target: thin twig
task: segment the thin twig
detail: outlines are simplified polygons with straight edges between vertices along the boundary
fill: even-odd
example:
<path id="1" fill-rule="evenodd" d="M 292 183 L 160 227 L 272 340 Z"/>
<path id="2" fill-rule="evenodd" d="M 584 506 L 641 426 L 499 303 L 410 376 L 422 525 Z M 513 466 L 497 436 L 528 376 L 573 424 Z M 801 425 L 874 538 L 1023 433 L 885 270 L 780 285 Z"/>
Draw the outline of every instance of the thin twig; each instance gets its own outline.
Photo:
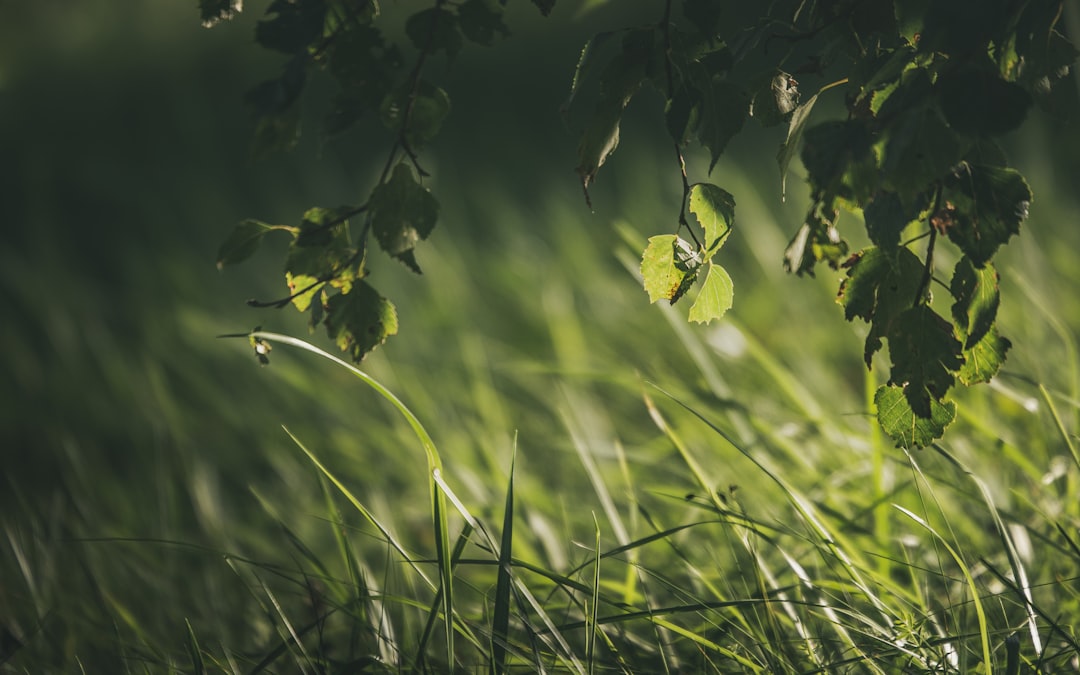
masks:
<path id="1" fill-rule="evenodd" d="M 942 189 L 939 184 L 936 190 L 934 204 L 931 210 L 927 221 L 930 226 L 925 265 L 922 277 L 919 284 L 917 293 L 913 302 L 913 307 L 918 307 L 923 304 L 923 300 L 925 295 L 928 290 L 933 274 L 933 259 L 938 232 L 932 221 L 940 209 L 940 205 L 942 196 Z"/>
<path id="2" fill-rule="evenodd" d="M 690 192 L 690 186 L 687 175 L 685 159 L 678 139 L 674 139 L 673 146 L 675 151 L 680 172 L 683 191 L 678 221 L 681 231 L 684 227 L 700 250 L 704 248 L 693 230 L 690 226 L 686 217 L 686 207 Z M 667 83 L 667 94 L 669 101 L 674 99 L 674 72 L 672 59 L 671 20 L 672 0 L 666 0 L 663 16 L 661 20 L 665 51 L 665 68 Z"/>

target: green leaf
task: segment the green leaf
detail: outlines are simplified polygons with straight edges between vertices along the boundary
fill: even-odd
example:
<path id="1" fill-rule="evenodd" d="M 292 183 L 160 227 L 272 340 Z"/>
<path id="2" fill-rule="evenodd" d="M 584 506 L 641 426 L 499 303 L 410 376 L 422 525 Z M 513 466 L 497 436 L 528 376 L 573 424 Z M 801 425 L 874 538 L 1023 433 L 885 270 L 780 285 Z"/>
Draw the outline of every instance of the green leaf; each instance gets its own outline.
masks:
<path id="1" fill-rule="evenodd" d="M 242 10 L 242 0 L 199 0 L 200 14 L 203 27 L 210 28 L 221 22 L 230 20 Z"/>
<path id="2" fill-rule="evenodd" d="M 1030 188 L 1019 172 L 1012 169 L 963 163 L 946 182 L 943 197 L 954 209 L 953 219 L 954 225 L 946 230 L 946 234 L 976 266 L 985 265 L 993 256 L 999 247 L 1014 235 L 1019 234 L 1021 224 L 1026 220 L 1032 195 Z"/>
<path id="3" fill-rule="evenodd" d="M 584 131 L 578 150 L 579 163 L 576 170 L 586 191 L 599 170 L 618 146 L 621 118 L 624 110 L 647 76 L 655 47 L 656 31 L 652 29 L 643 29 L 629 32 L 623 38 L 621 51 L 606 65 L 601 76 L 600 93 L 594 112 Z M 586 56 L 583 52 L 583 62 Z"/>
<path id="4" fill-rule="evenodd" d="M 701 264 L 700 259 L 695 257 L 696 253 L 690 244 L 676 235 L 658 235 L 649 238 L 649 243 L 643 254 L 640 270 L 644 281 L 644 288 L 648 292 L 651 304 L 665 298 L 673 304 L 685 293 L 690 283 L 692 283 Z"/>
<path id="5" fill-rule="evenodd" d="M 439 204 L 429 191 L 417 182 L 409 165 L 403 161 L 395 167 L 390 178 L 384 183 L 377 186 L 373 191 L 368 204 L 371 217 L 371 227 L 382 249 L 388 254 L 401 260 L 417 271 L 419 271 L 412 253 L 417 243 L 430 235 L 436 224 L 439 212 Z"/>
<path id="6" fill-rule="evenodd" d="M 913 306 L 920 289 L 923 270 L 922 263 L 915 254 L 903 247 L 891 253 L 876 247 L 868 247 L 851 257 L 844 265 L 848 269 L 847 276 L 841 284 L 837 300 L 845 309 L 845 317 L 850 321 L 857 317 L 871 323 L 871 329 L 866 339 L 864 349 L 864 360 L 869 368 L 873 355 L 882 347 L 882 339 L 890 333 L 894 319 Z"/>
<path id="7" fill-rule="evenodd" d="M 814 203 L 804 223 L 789 243 L 784 253 L 784 267 L 787 272 L 799 275 L 808 274 L 813 277 L 815 264 L 823 260 L 836 270 L 848 252 L 848 245 L 840 236 L 839 232 L 833 224 L 836 214 L 832 206 L 819 201 Z"/>
<path id="8" fill-rule="evenodd" d="M 361 252 L 351 245 L 346 215 L 353 210 L 349 206 L 335 209 L 313 208 L 305 212 L 301 225 L 289 249 L 286 261 L 286 281 L 293 297 L 292 302 L 300 312 L 306 311 L 324 282 L 346 291 L 360 275 L 359 266 L 354 264 L 361 256 Z"/>
<path id="9" fill-rule="evenodd" d="M 742 128 L 749 113 L 749 98 L 740 86 L 713 75 L 715 71 L 695 60 L 681 68 L 687 79 L 683 94 L 672 100 L 672 113 L 680 113 L 679 105 L 689 105 L 687 112 L 687 128 L 693 130 L 699 140 L 710 152 L 709 172 L 713 169 L 729 142 Z M 673 115 L 667 119 L 674 138 L 679 124 Z M 676 137 L 681 143 L 682 137 Z"/>
<path id="10" fill-rule="evenodd" d="M 955 372 L 963 366 L 962 345 L 953 335 L 952 325 L 925 304 L 905 311 L 893 317 L 887 336 L 892 367 L 890 373 L 890 382 L 902 386 L 914 411 L 921 416 L 930 415 L 930 399 L 940 400 L 955 383 Z"/>
<path id="11" fill-rule="evenodd" d="M 271 18 L 261 20 L 256 24 L 255 37 L 256 41 L 265 48 L 289 54 L 294 54 L 306 49 L 322 36 L 326 11 L 326 3 L 322 0 L 274 0 L 267 9 L 267 13 Z"/>
<path id="12" fill-rule="evenodd" d="M 405 28 L 407 36 L 417 49 L 430 53 L 445 52 L 448 59 L 453 60 L 460 51 L 463 45 L 463 39 L 458 29 L 458 19 L 452 12 L 439 8 L 430 8 L 418 12 L 412 15 L 407 19 Z"/>
<path id="13" fill-rule="evenodd" d="M 723 267 L 710 263 L 704 283 L 696 299 L 689 312 L 689 320 L 698 323 L 708 323 L 715 319 L 721 318 L 733 305 L 733 283 L 728 273 Z"/>
<path id="14" fill-rule="evenodd" d="M 791 159 L 793 159 L 802 139 L 810 113 L 819 96 L 816 94 L 797 107 L 793 112 L 788 125 L 787 137 L 778 152 L 777 159 L 780 168 L 781 184 L 781 195 L 783 201 L 786 197 L 786 178 Z"/>
<path id="15" fill-rule="evenodd" d="M 426 81 L 421 80 L 414 90 L 406 86 L 385 97 L 380 109 L 382 121 L 386 128 L 403 133 L 406 142 L 414 149 L 418 149 L 436 136 L 445 118 L 451 110 L 450 99 L 446 92 Z"/>
<path id="16" fill-rule="evenodd" d="M 925 196 L 906 203 L 894 192 L 881 191 L 876 193 L 865 207 L 863 213 L 868 235 L 874 244 L 885 250 L 894 250 L 898 247 L 903 230 L 911 223 L 919 219 L 928 205 Z"/>
<path id="17" fill-rule="evenodd" d="M 1006 81 L 996 72 L 985 68 L 968 67 L 951 70 L 940 77 L 935 84 L 942 111 L 948 124 L 958 132 L 977 136 L 1000 135 L 1017 128 L 1023 121 L 1032 102 L 1031 96 L 1019 85 Z"/>
<path id="18" fill-rule="evenodd" d="M 841 198 L 844 202 L 859 206 L 868 201 L 880 182 L 876 157 L 872 149 L 873 137 L 865 122 L 853 119 L 845 121 L 828 121 L 805 130 L 801 157 L 808 174 L 808 179 L 815 194 Z"/>
<path id="19" fill-rule="evenodd" d="M 461 31 L 464 36 L 471 41 L 486 46 L 493 45 L 496 34 L 506 37 L 510 33 L 509 29 L 503 21 L 503 6 L 495 0 L 467 0 L 458 7 L 458 18 Z"/>
<path id="20" fill-rule="evenodd" d="M 944 177 L 964 156 L 968 148 L 968 143 L 960 138 L 945 122 L 933 108 L 928 107 L 904 113 L 891 125 L 883 143 L 882 176 L 886 184 L 890 186 L 906 201 L 910 201 L 929 188 L 932 183 Z"/>
<path id="21" fill-rule="evenodd" d="M 324 322 L 329 337 L 355 362 L 360 362 L 366 354 L 385 341 L 388 337 L 397 333 L 398 321 L 395 307 L 366 282 L 360 280 L 347 292 L 338 293 L 328 298 L 325 307 L 326 316 Z"/>
<path id="22" fill-rule="evenodd" d="M 999 335 L 996 326 L 992 326 L 977 343 L 963 353 L 965 361 L 957 376 L 964 385 L 970 385 L 989 382 L 997 373 L 1005 360 L 1007 351 L 1011 348 L 1011 341 Z"/>
<path id="23" fill-rule="evenodd" d="M 950 292 L 956 301 L 952 306 L 952 315 L 965 348 L 970 349 L 986 335 L 995 321 L 1000 300 L 999 275 L 989 262 L 981 268 L 977 267 L 966 257 L 962 257 L 956 265 L 950 287 Z"/>
<path id="24" fill-rule="evenodd" d="M 953 401 L 941 402 L 931 399 L 929 415 L 925 416 L 917 415 L 910 405 L 903 391 L 897 386 L 882 386 L 877 389 L 874 399 L 879 424 L 898 446 L 910 449 L 925 447 L 943 435 L 945 430 L 954 420 L 956 412 L 956 405 Z"/>
<path id="25" fill-rule="evenodd" d="M 220 271 L 227 265 L 236 264 L 252 256 L 258 248 L 263 236 L 274 229 L 286 229 L 279 226 L 274 226 L 256 220 L 246 219 L 233 228 L 228 237 L 220 246 L 217 256 L 217 266 Z"/>
<path id="26" fill-rule="evenodd" d="M 548 17 L 556 4 L 556 0 L 532 0 L 533 4 L 538 8 L 542 15 Z"/>
<path id="27" fill-rule="evenodd" d="M 753 97 L 750 108 L 750 115 L 758 120 L 765 127 L 778 125 L 786 116 L 794 111 L 798 104 L 800 95 L 798 89 L 798 83 L 789 73 L 778 71 L 759 88 Z"/>
<path id="28" fill-rule="evenodd" d="M 735 201 L 732 195 L 716 185 L 705 183 L 698 183 L 691 187 L 689 202 L 689 210 L 696 216 L 704 231 L 704 246 L 705 250 L 704 261 L 708 261 L 722 245 L 735 223 Z"/>

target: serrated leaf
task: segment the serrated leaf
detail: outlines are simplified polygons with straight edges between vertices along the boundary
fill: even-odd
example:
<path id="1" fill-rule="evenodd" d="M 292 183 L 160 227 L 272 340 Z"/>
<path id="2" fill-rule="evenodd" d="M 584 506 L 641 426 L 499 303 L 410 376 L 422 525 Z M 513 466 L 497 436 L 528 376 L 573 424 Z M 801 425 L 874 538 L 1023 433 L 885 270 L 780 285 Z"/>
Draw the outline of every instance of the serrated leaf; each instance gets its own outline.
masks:
<path id="1" fill-rule="evenodd" d="M 460 29 L 465 38 L 476 43 L 487 46 L 493 45 L 496 34 L 504 37 L 509 35 L 509 29 L 503 21 L 503 8 L 496 0 L 467 0 L 458 7 L 458 17 Z"/>
<path id="2" fill-rule="evenodd" d="M 437 222 L 439 211 L 439 204 L 429 191 L 417 182 L 409 165 L 403 161 L 395 167 L 389 179 L 374 189 L 368 204 L 371 217 L 371 227 L 382 249 L 389 254 L 402 260 L 415 271 L 420 271 L 412 252 L 418 242 L 427 238 L 433 230 Z"/>
<path id="3" fill-rule="evenodd" d="M 948 180 L 943 195 L 945 202 L 955 210 L 954 225 L 946 230 L 946 234 L 976 266 L 985 265 L 993 256 L 999 247 L 1019 232 L 1021 224 L 1026 220 L 1032 195 L 1030 188 L 1019 172 L 1009 168 L 985 166 L 963 163 Z"/>
<path id="4" fill-rule="evenodd" d="M 689 201 L 689 209 L 696 217 L 704 231 L 704 243 L 705 253 L 703 262 L 707 262 L 723 244 L 735 224 L 735 199 L 729 192 L 715 185 L 707 183 L 698 183 L 691 187 Z"/>
<path id="5" fill-rule="evenodd" d="M 970 349 L 986 335 L 995 321 L 1000 300 L 999 275 L 989 262 L 981 268 L 976 267 L 967 257 L 962 257 L 956 265 L 950 287 L 950 292 L 955 301 L 952 307 L 952 315 L 965 348 Z"/>
<path id="6" fill-rule="evenodd" d="M 445 118 L 451 110 L 450 99 L 446 92 L 422 79 L 415 88 L 403 87 L 385 97 L 380 108 L 381 120 L 386 128 L 403 133 L 406 142 L 414 149 L 418 149 L 436 136 Z"/>
<path id="7" fill-rule="evenodd" d="M 809 116 L 818 98 L 817 93 L 804 103 L 795 108 L 789 121 L 787 135 L 777 154 L 777 160 L 780 168 L 781 186 L 781 197 L 783 201 L 786 197 L 786 177 L 791 160 L 795 155 L 803 136 Z"/>
<path id="8" fill-rule="evenodd" d="M 955 383 L 955 373 L 963 366 L 962 345 L 953 335 L 952 325 L 925 304 L 897 314 L 891 322 L 887 336 L 891 361 L 890 382 L 902 386 L 914 411 L 921 416 L 929 416 L 931 400 L 940 400 Z"/>
<path id="9" fill-rule="evenodd" d="M 650 237 L 649 243 L 643 254 L 640 270 L 643 277 L 644 287 L 652 304 L 664 298 L 674 303 L 687 289 L 682 285 L 689 275 L 695 274 L 700 265 L 700 260 L 695 264 L 694 258 L 685 252 L 694 250 L 690 244 L 675 235 L 659 235 Z"/>
<path id="10" fill-rule="evenodd" d="M 943 435 L 945 430 L 954 420 L 956 412 L 956 404 L 951 401 L 941 402 L 931 399 L 929 413 L 924 417 L 915 413 L 903 391 L 897 386 L 880 386 L 876 392 L 874 399 L 879 424 L 898 446 L 910 449 L 925 447 Z"/>
<path id="11" fill-rule="evenodd" d="M 365 282 L 361 281 L 353 285 L 350 291 L 336 294 L 328 298 L 325 304 L 325 324 L 328 336 L 357 364 L 372 350 L 398 331 L 398 321 L 395 306 Z"/>
<path id="12" fill-rule="evenodd" d="M 448 59 L 453 60 L 460 51 L 463 45 L 463 38 L 458 29 L 458 19 L 454 14 L 444 9 L 433 7 L 415 13 L 407 19 L 405 27 L 406 33 L 410 40 L 417 49 L 431 53 L 442 51 L 447 55 Z"/>
<path id="13" fill-rule="evenodd" d="M 923 267 L 917 256 L 903 247 L 890 254 L 877 247 L 869 247 L 852 256 L 845 265 L 848 269 L 847 276 L 840 286 L 838 301 L 845 309 L 845 316 L 849 321 L 859 318 L 871 323 L 871 329 L 866 339 L 864 350 L 864 360 L 869 368 L 873 355 L 882 347 L 882 339 L 889 333 L 895 319 L 914 304 L 921 285 Z"/>
<path id="14" fill-rule="evenodd" d="M 689 312 L 689 320 L 698 323 L 708 323 L 715 319 L 721 318 L 733 305 L 733 283 L 728 273 L 723 267 L 710 263 L 704 283 L 696 299 Z"/>
<path id="15" fill-rule="evenodd" d="M 261 20 L 256 24 L 255 37 L 256 41 L 265 48 L 289 54 L 293 54 L 304 50 L 322 36 L 326 11 L 326 3 L 321 0 L 273 0 L 266 12 L 271 18 Z"/>
<path id="16" fill-rule="evenodd" d="M 996 326 L 991 326 L 979 341 L 963 353 L 965 361 L 957 376 L 964 385 L 970 385 L 989 382 L 997 373 L 1004 362 L 1008 351 L 1011 347 L 1011 341 L 999 335 Z"/>
<path id="17" fill-rule="evenodd" d="M 728 144 L 741 130 L 749 113 L 749 100 L 741 88 L 732 83 L 706 75 L 695 80 L 700 96 L 696 133 L 700 141 L 710 152 L 710 173 Z"/>
<path id="18" fill-rule="evenodd" d="M 200 14 L 203 27 L 209 28 L 214 26 L 221 22 L 230 20 L 242 11 L 242 0 L 199 0 Z"/>
<path id="19" fill-rule="evenodd" d="M 353 210 L 349 207 L 330 209 L 316 207 L 306 211 L 294 240 L 290 245 L 286 261 L 286 277 L 293 303 L 301 313 L 309 308 L 313 299 L 325 282 L 335 287 L 347 290 L 359 276 L 358 266 L 354 264 L 361 255 L 360 251 L 351 245 L 346 215 Z"/>
<path id="20" fill-rule="evenodd" d="M 600 94 L 593 114 L 584 131 L 578 150 L 578 165 L 576 169 L 588 196 L 587 190 L 599 170 L 618 146 L 621 118 L 624 110 L 647 76 L 654 51 L 655 32 L 652 28 L 626 32 L 620 52 L 611 59 L 602 72 L 600 86 Z"/>
<path id="21" fill-rule="evenodd" d="M 246 219 L 234 227 L 227 239 L 220 245 L 217 257 L 217 266 L 220 271 L 227 265 L 236 264 L 252 256 L 256 251 L 264 235 L 276 227 L 253 219 Z"/>

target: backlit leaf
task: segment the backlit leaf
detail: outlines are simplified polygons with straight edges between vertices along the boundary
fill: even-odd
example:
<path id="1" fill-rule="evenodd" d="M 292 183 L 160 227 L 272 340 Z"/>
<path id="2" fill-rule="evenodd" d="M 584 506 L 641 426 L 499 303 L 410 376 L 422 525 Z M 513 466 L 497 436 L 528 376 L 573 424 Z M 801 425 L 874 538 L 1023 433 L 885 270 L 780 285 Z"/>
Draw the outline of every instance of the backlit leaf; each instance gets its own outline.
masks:
<path id="1" fill-rule="evenodd" d="M 704 74 L 694 80 L 698 95 L 698 109 L 696 133 L 700 141 L 710 152 L 709 170 L 711 171 L 732 138 L 738 134 L 749 114 L 749 98 L 739 86 L 721 79 L 712 77 L 704 69 L 700 69 Z"/>
<path id="2" fill-rule="evenodd" d="M 427 238 L 433 230 L 438 218 L 439 204 L 429 191 L 417 182 L 409 165 L 403 161 L 395 167 L 388 181 L 374 188 L 369 203 L 372 230 L 382 249 L 392 256 L 399 258 L 415 271 L 419 270 L 412 252 L 418 242 Z"/>
<path id="3" fill-rule="evenodd" d="M 721 318 L 733 305 L 733 283 L 727 271 L 719 265 L 710 264 L 703 286 L 689 312 L 689 320 L 698 323 L 708 323 L 715 319 Z"/>
<path id="4" fill-rule="evenodd" d="M 330 296 L 326 301 L 324 322 L 329 337 L 355 362 L 359 362 L 368 353 L 398 331 L 398 321 L 395 307 L 366 282 L 360 281 L 352 286 L 351 290 Z"/>
<path id="5" fill-rule="evenodd" d="M 925 447 L 943 435 L 945 430 L 954 420 L 956 412 L 956 404 L 951 401 L 941 402 L 931 399 L 929 415 L 922 416 L 915 413 L 903 391 L 897 386 L 882 386 L 877 389 L 874 399 L 879 424 L 898 446 L 910 449 Z"/>
<path id="6" fill-rule="evenodd" d="M 996 326 L 992 326 L 977 343 L 964 351 L 965 363 L 958 373 L 958 378 L 964 385 L 970 385 L 989 382 L 997 373 L 1005 360 L 1007 351 L 1011 348 L 1011 341 L 999 335 Z"/>
<path id="7" fill-rule="evenodd" d="M 643 277 L 643 283 L 652 304 L 664 298 L 674 303 L 686 290 L 683 284 L 689 275 L 695 275 L 700 263 L 692 257 L 693 248 L 689 243 L 674 235 L 658 235 L 649 238 L 649 243 L 643 254 L 640 270 Z"/>
<path id="8" fill-rule="evenodd" d="M 291 294 L 296 296 L 291 300 L 299 311 L 306 311 L 322 286 L 322 282 L 326 282 L 337 288 L 348 289 L 360 273 L 358 262 L 362 254 L 351 245 L 346 214 L 351 210 L 348 206 L 335 209 L 313 208 L 306 211 L 294 240 L 290 245 L 286 261 L 286 280 Z"/>
<path id="9" fill-rule="evenodd" d="M 1009 168 L 975 165 L 964 162 L 948 179 L 943 197 L 955 210 L 955 225 L 946 230 L 946 234 L 976 266 L 985 265 L 993 256 L 999 247 L 1019 232 L 1021 224 L 1026 220 L 1032 195 L 1030 188 L 1019 172 Z"/>
<path id="10" fill-rule="evenodd" d="M 993 266 L 988 263 L 981 268 L 975 267 L 968 258 L 963 257 L 956 265 L 949 291 L 955 299 L 952 309 L 952 315 L 959 333 L 965 344 L 965 349 L 970 349 L 986 335 L 995 321 L 1000 299 L 999 276 Z"/>
<path id="11" fill-rule="evenodd" d="M 689 210 L 696 216 L 704 231 L 705 260 L 710 259 L 723 243 L 734 225 L 735 219 L 735 201 L 732 195 L 718 186 L 707 183 L 698 183 L 691 187 L 689 202 Z"/>

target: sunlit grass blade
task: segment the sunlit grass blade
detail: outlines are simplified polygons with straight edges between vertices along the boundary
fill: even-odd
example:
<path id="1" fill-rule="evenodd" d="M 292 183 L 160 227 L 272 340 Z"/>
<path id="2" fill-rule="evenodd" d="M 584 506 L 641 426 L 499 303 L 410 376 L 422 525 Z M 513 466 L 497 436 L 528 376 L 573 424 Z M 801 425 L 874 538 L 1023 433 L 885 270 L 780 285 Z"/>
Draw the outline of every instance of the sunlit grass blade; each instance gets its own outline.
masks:
<path id="1" fill-rule="evenodd" d="M 286 433 L 316 467 L 339 491 L 350 503 L 370 524 L 376 528 L 385 539 L 425 582 L 430 589 L 435 590 L 438 586 L 413 562 L 414 558 L 397 539 L 359 500 L 301 441 L 286 428 L 282 427 Z"/>
<path id="2" fill-rule="evenodd" d="M 586 664 L 589 675 L 595 671 L 595 649 L 596 635 L 600 630 L 597 622 L 600 593 L 600 530 L 599 523 L 593 514 L 595 537 L 593 567 L 593 573 L 591 581 L 591 596 L 586 605 L 585 629 L 586 633 Z"/>
<path id="3" fill-rule="evenodd" d="M 988 622 L 977 587 L 967 564 L 953 546 L 924 519 L 911 511 L 899 505 L 893 505 L 896 509 L 925 529 L 942 545 L 953 559 L 963 575 L 969 591 L 976 614 L 979 627 L 979 635 L 981 642 L 983 663 L 988 672 L 992 665 Z"/>
<path id="4" fill-rule="evenodd" d="M 516 456 L 516 441 L 515 450 L 512 456 L 504 506 L 503 523 L 499 549 L 497 581 L 494 602 L 492 624 L 492 672 L 496 675 L 502 675 L 506 668 L 506 655 L 509 638 L 509 623 L 512 582 L 512 559 L 514 516 L 514 471 Z"/>

